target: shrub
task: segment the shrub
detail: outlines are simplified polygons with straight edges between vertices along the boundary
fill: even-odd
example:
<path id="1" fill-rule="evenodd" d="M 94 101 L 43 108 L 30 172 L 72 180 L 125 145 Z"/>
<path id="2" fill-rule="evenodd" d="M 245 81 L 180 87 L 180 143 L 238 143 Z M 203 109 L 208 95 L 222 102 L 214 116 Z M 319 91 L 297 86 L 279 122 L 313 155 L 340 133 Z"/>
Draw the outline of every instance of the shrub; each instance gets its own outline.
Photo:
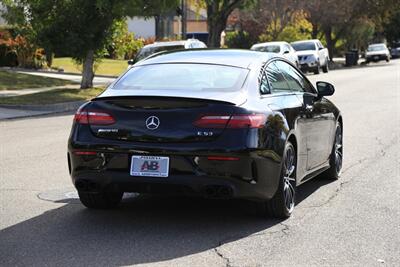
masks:
<path id="1" fill-rule="evenodd" d="M 12 31 L 10 28 L 6 27 L 1 27 L 0 30 L 0 66 L 5 66 L 14 67 L 18 65 L 16 54 L 12 53 L 10 53 L 8 48 L 5 42 L 9 39 L 12 38 Z"/>
<path id="2" fill-rule="evenodd" d="M 136 39 L 133 33 L 129 32 L 126 21 L 122 20 L 123 21 L 118 21 L 114 23 L 112 31 L 112 35 L 108 43 L 107 47 L 107 51 L 108 57 L 115 59 L 130 59 L 134 57 L 139 50 L 143 45 L 144 41 L 141 39 Z"/>
<path id="3" fill-rule="evenodd" d="M 294 41 L 308 39 L 311 37 L 312 26 L 310 22 L 305 19 L 305 15 L 301 12 L 297 12 L 297 13 L 293 15 L 292 21 L 278 32 L 273 31 L 275 25 L 271 24 L 267 26 L 265 33 L 259 36 L 259 42 L 280 41 L 292 42 Z"/>
<path id="4" fill-rule="evenodd" d="M 30 29 L 22 29 L 11 27 L 0 27 L 0 65 L 13 67 L 17 66 L 25 68 L 41 68 L 46 65 L 46 60 L 45 53 L 43 49 L 38 49 L 36 45 L 26 37 L 23 33 L 27 33 Z"/>
<path id="5" fill-rule="evenodd" d="M 250 48 L 252 44 L 250 36 L 246 31 L 234 31 L 232 32 L 227 32 L 225 38 L 225 43 L 228 48 L 237 48 L 248 49 Z"/>

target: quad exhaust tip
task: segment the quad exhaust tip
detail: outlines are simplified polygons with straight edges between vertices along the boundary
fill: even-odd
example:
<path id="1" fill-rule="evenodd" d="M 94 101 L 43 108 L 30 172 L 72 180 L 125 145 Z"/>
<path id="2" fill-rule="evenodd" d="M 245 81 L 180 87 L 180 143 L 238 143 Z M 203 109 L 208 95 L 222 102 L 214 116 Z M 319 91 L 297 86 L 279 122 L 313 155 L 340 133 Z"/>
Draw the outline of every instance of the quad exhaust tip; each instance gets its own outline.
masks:
<path id="1" fill-rule="evenodd" d="M 215 199 L 228 199 L 233 197 L 233 190 L 231 187 L 222 185 L 209 185 L 204 187 L 204 194 L 206 198 Z"/>
<path id="2" fill-rule="evenodd" d="M 76 188 L 80 191 L 88 192 L 92 192 L 97 191 L 98 187 L 96 183 L 87 180 L 81 179 L 79 181 L 78 179 L 75 183 Z"/>

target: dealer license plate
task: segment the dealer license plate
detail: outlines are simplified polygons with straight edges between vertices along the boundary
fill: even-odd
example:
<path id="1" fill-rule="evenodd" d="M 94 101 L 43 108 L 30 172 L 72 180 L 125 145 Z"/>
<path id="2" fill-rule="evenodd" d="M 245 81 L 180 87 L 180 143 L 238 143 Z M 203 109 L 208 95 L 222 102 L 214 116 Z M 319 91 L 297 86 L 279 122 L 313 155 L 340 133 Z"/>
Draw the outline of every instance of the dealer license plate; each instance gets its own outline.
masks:
<path id="1" fill-rule="evenodd" d="M 169 169 L 169 157 L 147 156 L 132 156 L 131 165 L 130 176 L 138 176 L 159 177 L 168 177 Z"/>

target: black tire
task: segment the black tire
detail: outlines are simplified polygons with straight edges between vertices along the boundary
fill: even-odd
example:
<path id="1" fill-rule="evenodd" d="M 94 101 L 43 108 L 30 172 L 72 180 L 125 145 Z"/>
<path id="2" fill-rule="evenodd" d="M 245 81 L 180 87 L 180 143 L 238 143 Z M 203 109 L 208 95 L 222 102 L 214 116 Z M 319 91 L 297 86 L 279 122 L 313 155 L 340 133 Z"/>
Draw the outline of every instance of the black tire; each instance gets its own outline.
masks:
<path id="1" fill-rule="evenodd" d="M 338 122 L 336 126 L 335 138 L 330 158 L 330 168 L 323 173 L 323 177 L 327 179 L 334 180 L 340 179 L 339 178 L 341 173 L 343 160 L 343 136 L 342 125 Z"/>
<path id="2" fill-rule="evenodd" d="M 315 75 L 320 74 L 320 67 L 319 62 L 316 67 L 313 72 L 314 72 Z"/>
<path id="3" fill-rule="evenodd" d="M 278 188 L 273 198 L 266 202 L 266 209 L 267 215 L 272 217 L 284 219 L 290 217 L 294 209 L 295 203 L 296 181 L 295 174 L 296 176 L 297 160 L 297 156 L 296 151 L 294 147 L 291 142 L 288 142 L 285 147 L 284 154 L 282 161 L 282 167 L 280 179 Z"/>
<path id="4" fill-rule="evenodd" d="M 328 73 L 329 69 L 329 63 L 327 58 L 325 66 L 322 67 L 322 69 L 324 73 Z"/>
<path id="5" fill-rule="evenodd" d="M 121 201 L 123 196 L 123 192 L 101 192 L 97 193 L 85 192 L 78 191 L 78 193 L 81 203 L 88 208 L 95 209 L 110 209 L 116 207 Z"/>

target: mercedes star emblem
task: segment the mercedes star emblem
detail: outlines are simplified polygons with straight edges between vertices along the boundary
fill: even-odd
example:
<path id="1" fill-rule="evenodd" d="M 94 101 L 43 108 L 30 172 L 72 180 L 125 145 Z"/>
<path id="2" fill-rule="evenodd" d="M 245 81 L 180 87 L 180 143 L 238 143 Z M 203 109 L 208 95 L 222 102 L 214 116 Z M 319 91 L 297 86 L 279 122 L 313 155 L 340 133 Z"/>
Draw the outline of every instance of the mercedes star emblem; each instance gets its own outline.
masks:
<path id="1" fill-rule="evenodd" d="M 150 130 L 154 130 L 158 128 L 160 124 L 160 121 L 158 117 L 154 116 L 151 116 L 146 119 L 146 127 Z"/>

